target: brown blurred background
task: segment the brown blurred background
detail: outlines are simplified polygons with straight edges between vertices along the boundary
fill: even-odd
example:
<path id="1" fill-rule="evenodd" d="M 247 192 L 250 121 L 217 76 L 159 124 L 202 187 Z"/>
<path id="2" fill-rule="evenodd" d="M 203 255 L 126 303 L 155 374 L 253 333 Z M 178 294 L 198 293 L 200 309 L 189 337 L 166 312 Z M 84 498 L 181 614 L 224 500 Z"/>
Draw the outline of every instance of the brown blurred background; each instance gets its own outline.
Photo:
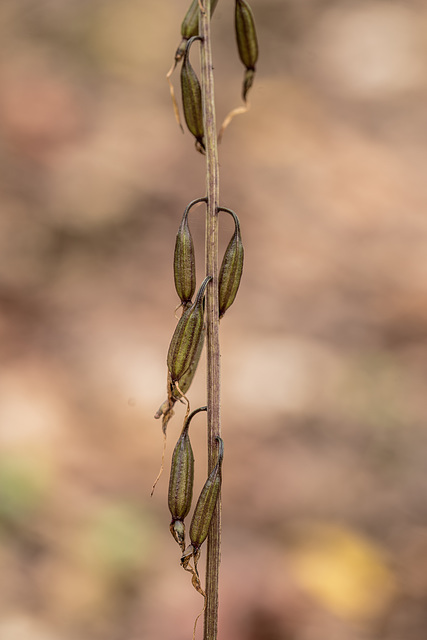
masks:
<path id="1" fill-rule="evenodd" d="M 427 374 L 427 6 L 423 0 L 253 0 L 261 53 L 249 112 L 232 122 L 220 147 L 221 203 L 238 211 L 247 259 L 237 300 L 221 322 L 224 462 L 220 640 L 425 640 L 427 624 L 426 380 Z M 188 0 L 3 0 L 0 5 L 0 189 L 0 640 L 187 640 L 203 603 L 179 565 L 179 551 L 168 530 L 167 488 L 170 457 L 185 412 L 181 406 L 170 425 L 165 471 L 152 498 L 150 492 L 161 458 L 161 425 L 152 417 L 165 396 L 166 352 L 175 323 L 172 255 L 176 231 L 185 205 L 205 192 L 205 166 L 188 133 L 182 134 L 175 123 L 165 76 L 171 64 Z M 239 103 L 243 73 L 233 38 L 233 1 L 220 0 L 213 22 L 218 124 Z M 196 417 L 191 432 L 196 459 L 196 494 L 206 477 L 204 418 Z M 202 280 L 203 216 L 193 213 L 191 220 Z M 193 408 L 205 402 L 202 370 L 189 393 Z M 232 230 L 226 217 L 220 233 L 222 251 Z"/>

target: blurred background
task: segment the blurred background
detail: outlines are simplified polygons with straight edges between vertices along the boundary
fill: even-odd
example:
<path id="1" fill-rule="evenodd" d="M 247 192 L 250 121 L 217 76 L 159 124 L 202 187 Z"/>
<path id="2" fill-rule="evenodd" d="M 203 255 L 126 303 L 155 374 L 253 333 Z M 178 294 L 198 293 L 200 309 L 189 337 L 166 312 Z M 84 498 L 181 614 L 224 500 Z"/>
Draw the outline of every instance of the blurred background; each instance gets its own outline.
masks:
<path id="1" fill-rule="evenodd" d="M 225 446 L 219 640 L 424 640 L 427 626 L 426 378 L 427 374 L 427 5 L 421 0 L 252 0 L 261 51 L 249 112 L 231 122 L 220 147 L 221 203 L 239 213 L 246 254 L 239 297 L 221 322 L 223 430 Z M 188 0 L 3 0 L 0 5 L 1 62 L 0 68 L 0 640 L 187 640 L 203 603 L 179 565 L 179 549 L 170 535 L 167 491 L 170 456 L 185 413 L 181 405 L 169 426 L 165 468 L 152 499 L 149 494 L 161 460 L 161 424 L 152 417 L 166 396 L 166 351 L 176 322 L 172 264 L 175 236 L 185 204 L 205 193 L 205 160 L 175 122 L 165 75 L 171 66 Z M 221 0 L 213 18 L 213 40 L 218 124 L 240 101 L 243 72 L 234 41 L 232 1 Z M 195 494 L 206 478 L 205 425 L 203 413 L 192 422 L 191 434 L 196 460 Z M 200 209 L 190 215 L 198 253 L 198 283 L 203 277 L 203 215 Z M 206 401 L 202 367 L 189 394 L 193 409 Z M 221 252 L 230 238 L 232 220 L 221 219 Z"/>

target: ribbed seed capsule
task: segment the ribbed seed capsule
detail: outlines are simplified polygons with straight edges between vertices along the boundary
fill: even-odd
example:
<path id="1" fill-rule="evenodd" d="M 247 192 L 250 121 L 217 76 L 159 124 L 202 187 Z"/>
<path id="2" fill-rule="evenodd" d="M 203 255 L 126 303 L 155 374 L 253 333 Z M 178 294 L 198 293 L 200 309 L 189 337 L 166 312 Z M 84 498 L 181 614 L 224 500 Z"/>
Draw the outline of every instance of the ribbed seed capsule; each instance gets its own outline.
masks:
<path id="1" fill-rule="evenodd" d="M 181 392 L 185 395 L 189 389 L 191 385 L 198 366 L 203 349 L 206 331 L 204 326 L 198 342 L 197 348 L 194 354 L 193 359 L 188 369 L 181 377 L 178 381 L 178 385 Z M 173 387 L 172 392 L 173 398 L 178 400 L 182 397 L 174 385 Z"/>
<path id="2" fill-rule="evenodd" d="M 247 94 L 253 82 L 255 70 L 255 66 L 258 58 L 258 44 L 254 18 L 252 11 L 246 0 L 236 0 L 235 7 L 235 29 L 237 45 L 240 58 L 246 69 L 243 86 L 243 100 L 246 101 Z"/>
<path id="3" fill-rule="evenodd" d="M 206 198 L 198 198 L 190 203 L 185 210 L 180 224 L 176 238 L 174 254 L 174 278 L 176 291 L 183 305 L 191 301 L 196 287 L 196 275 L 194 245 L 188 222 L 188 214 L 191 207 L 197 203 L 204 201 L 206 202 Z"/>
<path id="4" fill-rule="evenodd" d="M 168 504 L 172 519 L 170 526 L 171 534 L 184 550 L 185 531 L 184 520 L 190 511 L 193 492 L 194 470 L 194 457 L 189 436 L 189 426 L 192 419 L 197 413 L 208 410 L 206 406 L 197 409 L 192 412 L 185 421 L 179 438 L 173 451 L 169 484 L 168 499 Z"/>
<path id="5" fill-rule="evenodd" d="M 222 318 L 226 311 L 233 303 L 237 293 L 240 284 L 243 267 L 244 255 L 244 250 L 241 237 L 239 218 L 232 210 L 221 207 L 217 211 L 224 211 L 231 214 L 235 223 L 235 231 L 225 251 L 220 269 L 218 286 L 219 304 L 219 317 Z"/>
<path id="6" fill-rule="evenodd" d="M 190 526 L 190 539 L 193 550 L 194 557 L 197 557 L 199 548 L 205 540 L 209 532 L 211 522 L 217 502 L 221 487 L 223 454 L 224 449 L 222 439 L 218 436 L 219 449 L 217 461 L 204 486 L 197 502 Z"/>
<path id="7" fill-rule="evenodd" d="M 202 39 L 198 36 L 193 36 L 188 42 L 185 49 L 184 57 L 181 69 L 181 89 L 184 117 L 188 128 L 196 140 L 196 148 L 203 153 L 205 151 L 204 140 L 204 132 L 203 117 L 201 88 L 200 83 L 194 70 L 189 61 L 189 51 L 192 43 L 197 39 Z"/>
<path id="8" fill-rule="evenodd" d="M 181 25 L 181 30 L 182 40 L 176 52 L 175 57 L 176 62 L 179 62 L 183 55 L 186 47 L 187 40 L 194 36 L 197 36 L 199 31 L 199 0 L 192 0 L 191 4 L 187 12 Z M 218 0 L 211 0 L 211 9 L 210 11 L 211 17 L 217 4 Z"/>
<path id="9" fill-rule="evenodd" d="M 173 415 L 173 408 L 177 400 L 187 393 L 191 385 L 198 366 L 203 349 L 206 331 L 204 326 L 192 362 L 187 370 L 177 382 L 180 392 L 178 390 L 169 377 L 168 386 L 168 397 L 159 408 L 154 417 L 157 419 L 163 416 L 162 425 L 163 434 L 166 434 L 166 429 L 169 421 Z"/>
<path id="10" fill-rule="evenodd" d="M 170 343 L 167 358 L 167 364 L 172 383 L 179 381 L 189 368 L 194 361 L 198 349 L 204 326 L 204 312 L 203 299 L 206 287 L 208 283 L 213 277 L 207 276 L 203 282 L 198 292 L 194 302 L 183 314 L 178 322 Z"/>

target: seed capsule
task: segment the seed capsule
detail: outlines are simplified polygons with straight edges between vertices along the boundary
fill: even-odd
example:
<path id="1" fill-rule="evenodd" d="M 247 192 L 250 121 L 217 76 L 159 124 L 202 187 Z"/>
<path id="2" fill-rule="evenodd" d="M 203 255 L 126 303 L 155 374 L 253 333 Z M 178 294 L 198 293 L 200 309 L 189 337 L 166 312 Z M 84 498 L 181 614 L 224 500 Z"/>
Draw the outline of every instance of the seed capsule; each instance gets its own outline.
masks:
<path id="1" fill-rule="evenodd" d="M 154 417 L 157 419 L 163 416 L 162 425 L 162 430 L 165 435 L 168 423 L 173 416 L 173 408 L 177 400 L 182 399 L 182 394 L 186 394 L 191 385 L 198 366 L 203 349 L 205 337 L 205 327 L 204 327 L 192 362 L 187 370 L 178 381 L 178 386 L 181 392 L 180 393 L 169 377 L 167 390 L 168 394 L 167 400 L 165 400 L 159 408 Z"/>
<path id="2" fill-rule="evenodd" d="M 222 207 L 217 210 L 228 212 L 233 216 L 235 224 L 235 231 L 225 251 L 220 270 L 219 277 L 218 291 L 219 299 L 219 317 L 222 318 L 226 311 L 233 303 L 239 287 L 243 268 L 244 254 L 244 250 L 241 238 L 239 218 L 232 210 Z"/>
<path id="3" fill-rule="evenodd" d="M 185 49 L 184 57 L 181 69 L 181 89 L 184 117 L 188 128 L 196 140 L 196 147 L 202 154 L 205 150 L 204 141 L 204 132 L 203 117 L 201 88 L 200 83 L 194 70 L 189 61 L 189 51 L 192 43 L 197 39 L 202 39 L 198 36 L 193 36 L 188 42 Z"/>
<path id="4" fill-rule="evenodd" d="M 222 471 L 223 451 L 224 449 L 222 440 L 218 435 L 219 449 L 217 461 L 204 486 L 197 502 L 190 526 L 190 540 L 193 547 L 194 558 L 198 557 L 198 552 L 200 547 L 207 537 L 216 506 L 221 487 L 222 476 L 221 469 Z"/>
<path id="5" fill-rule="evenodd" d="M 258 44 L 254 18 L 252 11 L 246 0 L 236 0 L 235 7 L 235 29 L 237 45 L 240 58 L 246 69 L 243 86 L 243 99 L 246 103 L 246 97 L 249 90 L 252 85 L 255 71 L 255 67 L 258 57 Z"/>
<path id="6" fill-rule="evenodd" d="M 206 287 L 208 283 L 213 277 L 207 276 L 203 282 L 198 292 L 194 302 L 183 314 L 178 322 L 170 343 L 167 358 L 167 363 L 172 383 L 178 382 L 188 370 L 194 361 L 199 345 L 204 326 L 204 310 L 203 299 Z"/>
<path id="7" fill-rule="evenodd" d="M 188 369 L 181 377 L 178 381 L 178 385 L 181 392 L 185 395 L 189 389 L 191 385 L 195 375 L 200 359 L 204 344 L 205 339 L 206 331 L 204 326 L 198 342 L 197 348 L 194 354 L 194 357 Z M 173 399 L 177 400 L 181 398 L 181 394 L 178 391 L 174 385 L 173 387 L 172 393 Z"/>
<path id="8" fill-rule="evenodd" d="M 199 202 L 206 201 L 206 198 L 198 198 L 190 203 L 185 210 L 180 224 L 176 238 L 174 254 L 174 278 L 176 291 L 183 305 L 191 301 L 196 287 L 196 276 L 194 246 L 193 241 L 188 222 L 188 213 L 192 206 Z"/>
<path id="9" fill-rule="evenodd" d="M 175 57 L 176 64 L 181 59 L 184 53 L 187 41 L 192 37 L 198 35 L 199 31 L 199 0 L 192 0 L 191 4 L 187 12 L 181 25 L 181 30 L 182 40 L 176 52 Z M 210 11 L 211 17 L 217 4 L 218 0 L 211 0 L 211 7 Z"/>
<path id="10" fill-rule="evenodd" d="M 194 470 L 194 457 L 189 436 L 189 426 L 192 419 L 197 413 L 208 410 L 206 406 L 197 409 L 192 412 L 185 421 L 179 438 L 173 452 L 169 485 L 168 498 L 168 504 L 172 519 L 170 526 L 171 533 L 184 550 L 185 529 L 184 524 L 184 520 L 190 510 L 193 492 Z"/>

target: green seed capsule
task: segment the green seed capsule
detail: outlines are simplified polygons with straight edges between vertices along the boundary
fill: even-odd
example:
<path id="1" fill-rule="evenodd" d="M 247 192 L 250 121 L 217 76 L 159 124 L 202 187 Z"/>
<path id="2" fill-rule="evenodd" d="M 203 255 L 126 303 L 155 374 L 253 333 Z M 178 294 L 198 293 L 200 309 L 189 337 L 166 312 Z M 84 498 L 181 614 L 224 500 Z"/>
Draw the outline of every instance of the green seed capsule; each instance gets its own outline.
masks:
<path id="1" fill-rule="evenodd" d="M 175 55 L 176 62 L 179 62 L 183 55 L 186 47 L 187 40 L 194 36 L 197 36 L 199 32 L 199 0 L 192 0 L 191 4 L 187 12 L 181 25 L 181 30 L 182 40 Z M 210 12 L 212 17 L 212 15 L 219 0 L 211 0 L 211 8 Z"/>
<path id="2" fill-rule="evenodd" d="M 223 454 L 223 442 L 221 438 L 217 436 L 219 444 L 219 450 L 216 464 L 209 476 L 203 488 L 196 505 L 190 526 L 190 540 L 193 547 L 194 556 L 196 557 L 200 547 L 208 535 L 210 526 L 215 510 L 221 487 L 222 476 L 221 472 L 222 468 Z"/>
<path id="3" fill-rule="evenodd" d="M 219 294 L 219 317 L 222 318 L 226 311 L 233 303 L 239 287 L 243 268 L 244 254 L 244 250 L 241 238 L 239 218 L 232 210 L 222 207 L 217 210 L 228 212 L 233 216 L 235 224 L 235 231 L 225 251 L 220 270 L 218 288 Z"/>
<path id="4" fill-rule="evenodd" d="M 181 25 L 181 36 L 187 40 L 194 36 L 198 35 L 199 15 L 199 4 L 198 0 L 192 0 L 190 7 L 189 7 Z"/>
<path id="5" fill-rule="evenodd" d="M 189 436 L 189 426 L 192 419 L 197 413 L 208 410 L 206 406 L 197 409 L 191 413 L 185 421 L 179 438 L 173 452 L 169 485 L 168 498 L 168 504 L 172 519 L 170 527 L 171 532 L 178 543 L 184 547 L 185 530 L 184 520 L 190 511 L 193 492 L 194 470 L 194 457 Z"/>
<path id="6" fill-rule="evenodd" d="M 193 359 L 188 369 L 181 377 L 178 381 L 178 385 L 181 392 L 185 395 L 189 389 L 191 385 L 195 375 L 200 359 L 204 344 L 206 331 L 204 326 L 198 342 L 197 348 L 195 351 Z M 178 400 L 181 398 L 181 394 L 180 394 L 175 386 L 173 386 L 172 393 L 172 398 Z"/>
<path id="7" fill-rule="evenodd" d="M 237 45 L 240 58 L 246 69 L 243 87 L 243 98 L 245 102 L 247 94 L 253 82 L 255 67 L 258 57 L 258 45 L 254 17 L 251 9 L 246 0 L 236 0 L 235 7 L 235 29 Z"/>
<path id="8" fill-rule="evenodd" d="M 196 147 L 200 152 L 205 152 L 204 139 L 204 132 L 203 117 L 201 88 L 200 83 L 194 70 L 189 61 L 189 52 L 191 45 L 196 39 L 200 39 L 200 36 L 193 36 L 188 42 L 185 49 L 184 57 L 181 69 L 181 89 L 184 117 L 188 128 L 196 140 Z"/>
<path id="9" fill-rule="evenodd" d="M 191 385 L 195 375 L 203 349 L 206 331 L 204 326 L 192 361 L 188 369 L 178 381 L 178 386 L 181 392 L 181 394 L 169 378 L 168 387 L 168 397 L 159 408 L 154 417 L 157 419 L 163 416 L 162 425 L 163 434 L 166 434 L 166 429 L 169 421 L 173 415 L 173 408 L 176 402 L 182 398 L 182 394 L 186 394 Z"/>
<path id="10" fill-rule="evenodd" d="M 183 314 L 178 322 L 170 343 L 167 358 L 167 363 L 172 383 L 178 382 L 188 370 L 195 359 L 195 356 L 200 345 L 200 341 L 204 326 L 204 310 L 203 299 L 206 287 L 208 283 L 213 277 L 207 276 L 203 282 L 197 294 L 195 301 Z"/>
<path id="11" fill-rule="evenodd" d="M 185 210 L 180 224 L 176 238 L 174 254 L 174 278 L 176 291 L 183 305 L 191 301 L 196 287 L 196 275 L 194 245 L 188 222 L 188 214 L 191 207 L 197 203 L 204 201 L 206 202 L 206 198 L 198 198 L 190 203 Z"/>

